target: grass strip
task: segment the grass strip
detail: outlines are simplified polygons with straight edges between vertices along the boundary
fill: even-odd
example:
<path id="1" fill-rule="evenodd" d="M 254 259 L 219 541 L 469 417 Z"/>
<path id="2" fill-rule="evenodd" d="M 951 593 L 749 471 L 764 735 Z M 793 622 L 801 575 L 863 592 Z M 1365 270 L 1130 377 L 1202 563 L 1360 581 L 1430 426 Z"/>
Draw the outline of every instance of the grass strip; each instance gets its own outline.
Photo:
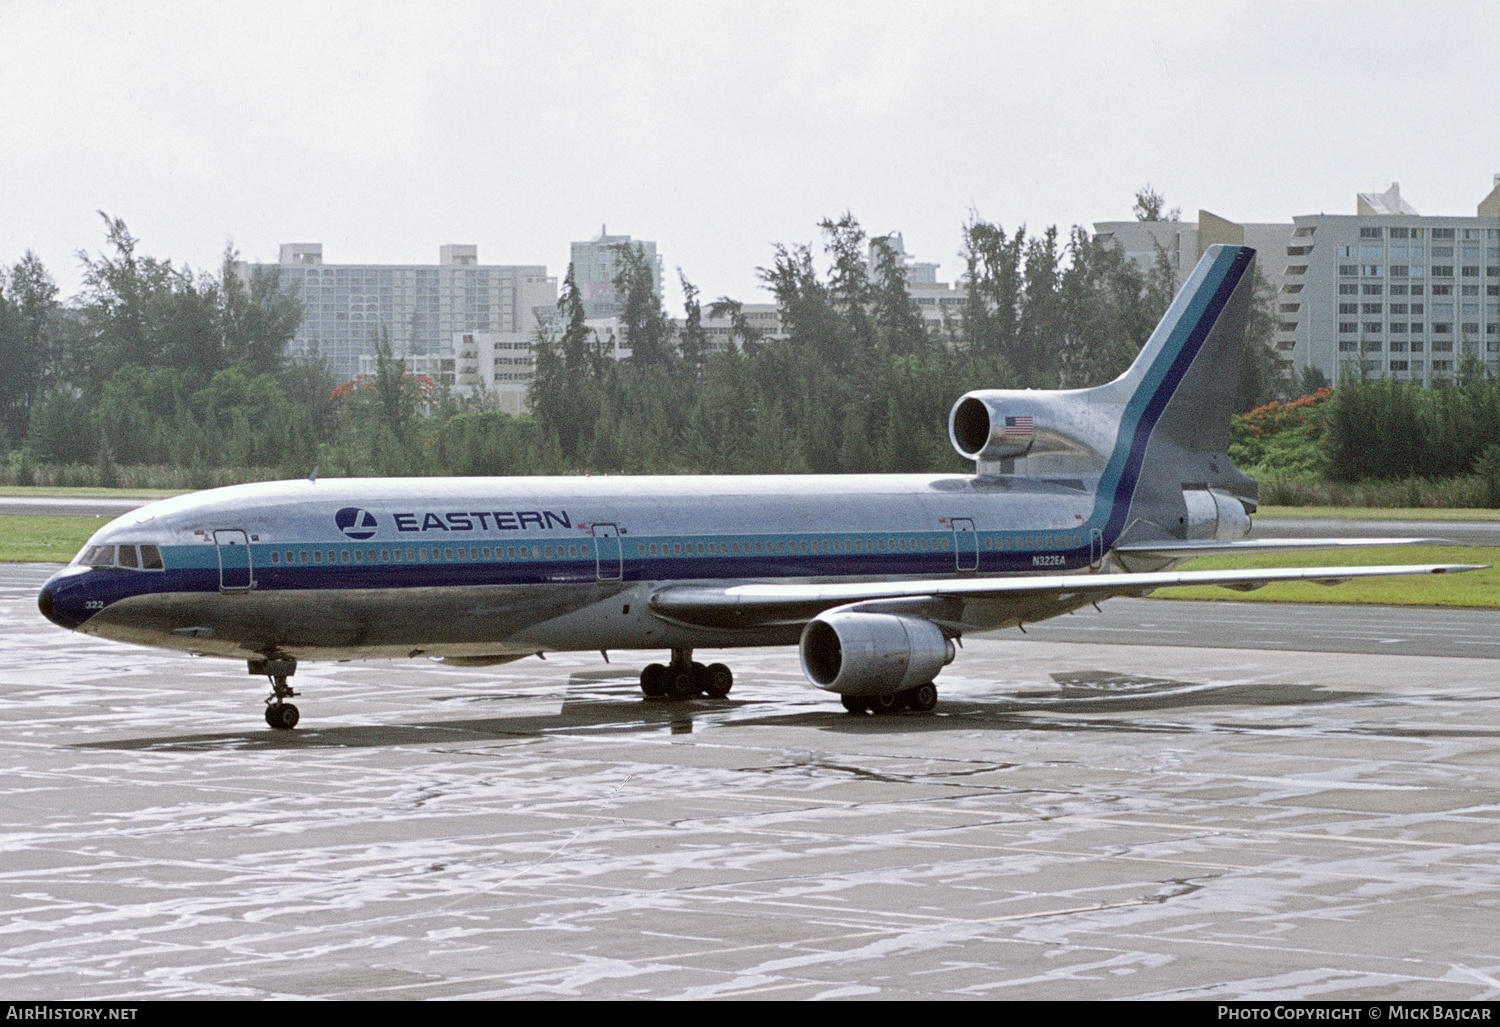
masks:
<path id="1" fill-rule="evenodd" d="M 1183 570 L 1231 570 L 1279 567 L 1362 566 L 1376 564 L 1489 564 L 1488 569 L 1464 573 L 1355 579 L 1331 587 L 1310 582 L 1284 582 L 1271 584 L 1247 593 L 1215 586 L 1164 589 L 1154 593 L 1157 598 L 1202 600 L 1438 606 L 1500 608 L 1500 548 L 1457 546 L 1405 546 L 1374 549 L 1348 549 L 1198 558 L 1183 566 Z"/>
<path id="2" fill-rule="evenodd" d="M 107 517 L 0 515 L 0 562 L 45 562 L 66 563 L 75 556 L 89 537 L 112 518 Z"/>
<path id="3" fill-rule="evenodd" d="M 1447 521 L 1500 521 L 1500 510 L 1484 508 L 1379 507 L 1295 506 L 1261 506 L 1255 515 L 1255 519 L 1294 519 L 1298 518 L 1350 520 Z"/>

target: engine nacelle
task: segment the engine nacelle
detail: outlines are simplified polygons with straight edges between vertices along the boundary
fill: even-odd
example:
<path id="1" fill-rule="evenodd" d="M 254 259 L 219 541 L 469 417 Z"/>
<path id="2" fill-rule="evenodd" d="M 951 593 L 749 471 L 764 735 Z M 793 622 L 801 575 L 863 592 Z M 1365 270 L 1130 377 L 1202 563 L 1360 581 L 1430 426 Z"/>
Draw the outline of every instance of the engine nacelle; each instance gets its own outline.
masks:
<path id="1" fill-rule="evenodd" d="M 808 680 L 819 688 L 851 696 L 872 696 L 887 695 L 930 682 L 955 656 L 954 644 L 934 624 L 920 619 L 884 614 L 832 611 L 810 621 L 801 635 L 800 654 L 803 671 Z"/>
<path id="2" fill-rule="evenodd" d="M 1033 444 L 1034 418 L 1029 410 L 1006 410 L 1005 392 L 994 390 L 989 392 L 971 393 L 961 398 L 950 411 L 950 441 L 961 455 L 974 460 L 991 461 L 1022 456 L 1030 450 Z"/>
<path id="3" fill-rule="evenodd" d="M 1251 527 L 1250 518 L 1240 500 L 1211 489 L 1185 487 L 1182 492 L 1187 511 L 1186 538 L 1191 539 L 1239 539 L 1248 535 Z"/>

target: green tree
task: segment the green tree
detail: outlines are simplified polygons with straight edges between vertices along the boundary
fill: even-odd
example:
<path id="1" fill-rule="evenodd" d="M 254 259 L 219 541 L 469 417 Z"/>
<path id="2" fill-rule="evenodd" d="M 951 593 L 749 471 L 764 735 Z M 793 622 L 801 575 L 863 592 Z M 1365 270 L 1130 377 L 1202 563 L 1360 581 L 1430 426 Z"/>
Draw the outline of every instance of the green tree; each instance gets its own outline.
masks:
<path id="1" fill-rule="evenodd" d="M 1017 374 L 1029 387 L 1048 388 L 1055 386 L 1060 355 L 1060 343 L 1065 333 L 1065 315 L 1060 296 L 1061 262 L 1055 226 L 1050 226 L 1040 237 L 1034 237 L 1027 242 L 1022 285 L 1022 306 L 1011 365 Z"/>
<path id="2" fill-rule="evenodd" d="M 33 408 L 50 374 L 57 332 L 59 311 L 56 285 L 38 257 L 29 250 L 8 274 L 0 269 L 0 434 L 0 441 L 21 439 L 25 434 Z"/>
<path id="3" fill-rule="evenodd" d="M 663 309 L 655 272 L 640 243 L 621 243 L 614 247 L 619 256 L 619 271 L 614 280 L 615 291 L 624 297 L 621 325 L 625 340 L 632 350 L 632 362 L 644 365 L 666 364 L 673 359 L 670 323 Z"/>
<path id="4" fill-rule="evenodd" d="M 1010 238 L 1002 227 L 985 221 L 973 212 L 963 230 L 964 244 L 961 254 L 965 262 L 967 291 L 961 317 L 962 335 L 970 352 L 985 358 L 1003 357 L 1009 362 L 1015 361 L 1021 299 L 1021 265 L 1026 242 L 1024 226 Z"/>
<path id="5" fill-rule="evenodd" d="M 683 291 L 685 320 L 681 335 L 680 352 L 685 365 L 690 374 L 695 377 L 701 375 L 710 346 L 707 335 L 702 323 L 703 313 L 698 291 L 679 267 L 678 272 L 681 287 Z"/>
<path id="6" fill-rule="evenodd" d="M 832 307 L 845 323 L 854 353 L 863 355 L 873 351 L 876 343 L 876 329 L 870 313 L 875 297 L 864 252 L 866 235 L 852 213 L 846 211 L 839 219 L 824 219 L 819 225 L 825 237 L 825 252 L 832 259 L 826 293 Z"/>
<path id="7" fill-rule="evenodd" d="M 1257 264 L 1254 272 L 1252 300 L 1247 323 L 1246 343 L 1234 413 L 1243 413 L 1264 405 L 1289 389 L 1291 383 L 1279 380 L 1272 343 L 1276 328 L 1274 291 Z"/>
<path id="8" fill-rule="evenodd" d="M 286 349 L 302 320 L 303 312 L 300 300 L 280 288 L 280 278 L 278 269 L 258 266 L 246 273 L 233 248 L 227 246 L 221 268 L 221 309 L 219 313 L 225 358 L 250 377 L 279 373 L 283 367 Z"/>
<path id="9" fill-rule="evenodd" d="M 757 269 L 757 275 L 775 297 L 780 311 L 784 330 L 793 347 L 811 349 L 826 365 L 844 368 L 854 356 L 854 336 L 848 325 L 833 306 L 828 288 L 820 279 L 813 266 L 810 246 L 801 244 L 789 248 L 781 244 L 775 244 L 772 267 Z"/>
<path id="10" fill-rule="evenodd" d="M 886 236 L 871 241 L 874 258 L 872 300 L 878 342 L 888 351 L 897 354 L 912 354 L 926 350 L 930 340 L 921 313 L 910 295 L 907 271 L 904 261 Z"/>
<path id="11" fill-rule="evenodd" d="M 1148 222 L 1167 221 L 1179 221 L 1181 216 L 1181 208 L 1166 209 L 1164 196 L 1155 190 L 1148 183 L 1137 192 L 1133 212 L 1138 221 Z"/>
<path id="12" fill-rule="evenodd" d="M 744 312 L 743 304 L 727 296 L 722 296 L 710 305 L 708 315 L 712 319 L 728 318 L 730 322 L 730 342 L 733 349 L 744 350 L 758 344 L 763 335 L 760 329 L 750 323 L 748 317 Z"/>

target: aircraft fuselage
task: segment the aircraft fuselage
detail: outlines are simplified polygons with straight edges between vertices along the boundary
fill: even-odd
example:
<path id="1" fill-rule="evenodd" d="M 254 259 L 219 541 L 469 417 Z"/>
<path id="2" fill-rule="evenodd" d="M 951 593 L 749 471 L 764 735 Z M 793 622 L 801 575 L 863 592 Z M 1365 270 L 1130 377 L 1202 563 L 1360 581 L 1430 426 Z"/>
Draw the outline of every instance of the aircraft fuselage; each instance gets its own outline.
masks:
<path id="1" fill-rule="evenodd" d="M 650 597 L 664 585 L 881 580 L 1081 571 L 1097 566 L 1108 545 L 1109 507 L 1084 480 L 881 475 L 616 478 L 366 479 L 280 482 L 230 487 L 148 505 L 96 532 L 76 562 L 47 584 L 44 608 L 55 622 L 100 636 L 198 653 L 241 658 L 270 653 L 308 659 L 429 655 L 475 657 L 576 649 L 667 649 L 795 643 L 802 622 L 695 625 L 653 613 Z M 990 604 L 985 620 L 1003 624 L 1011 614 Z"/>

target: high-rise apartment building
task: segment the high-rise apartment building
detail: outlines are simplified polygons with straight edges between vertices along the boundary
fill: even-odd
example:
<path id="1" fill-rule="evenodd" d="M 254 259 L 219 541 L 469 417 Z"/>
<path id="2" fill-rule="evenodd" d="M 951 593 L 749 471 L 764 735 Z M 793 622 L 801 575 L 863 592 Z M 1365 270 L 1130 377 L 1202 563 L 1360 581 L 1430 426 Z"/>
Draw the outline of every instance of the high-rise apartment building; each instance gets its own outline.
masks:
<path id="1" fill-rule="evenodd" d="M 1149 273 L 1163 257 L 1179 288 L 1208 247 L 1218 244 L 1247 245 L 1257 250 L 1257 268 L 1274 290 L 1279 290 L 1285 269 L 1284 253 L 1294 229 L 1291 223 L 1238 223 L 1200 209 L 1197 222 L 1167 220 L 1099 222 L 1094 224 L 1096 238 L 1106 244 L 1113 244 L 1144 273 Z"/>
<path id="2" fill-rule="evenodd" d="M 265 266 L 278 271 L 281 288 L 302 301 L 305 315 L 289 348 L 292 355 L 320 356 L 340 380 L 351 378 L 371 366 L 379 333 L 387 333 L 395 356 L 406 358 L 461 392 L 523 392 L 530 381 L 537 308 L 555 308 L 558 282 L 543 266 L 480 265 L 476 245 L 442 245 L 437 265 L 324 264 L 321 243 L 283 244 L 278 265 Z"/>
<path id="3" fill-rule="evenodd" d="M 575 281 L 582 297 L 587 317 L 591 320 L 613 318 L 623 314 L 625 297 L 617 292 L 614 284 L 622 269 L 621 248 L 627 246 L 638 247 L 653 275 L 653 288 L 658 296 L 662 296 L 662 258 L 657 254 L 655 241 L 634 240 L 628 235 L 609 235 L 602 226 L 600 235 L 586 242 L 572 242 L 571 247 L 571 264 Z"/>
<path id="4" fill-rule="evenodd" d="M 1295 216 L 1293 236 L 1286 248 L 1286 273 L 1277 300 L 1278 325 L 1274 343 L 1279 359 L 1290 369 L 1316 368 L 1335 383 L 1345 376 L 1386 377 L 1429 384 L 1452 379 L 1468 357 L 1479 361 L 1492 375 L 1500 373 L 1500 178 L 1497 174 L 1492 190 L 1478 205 L 1476 216 L 1422 216 L 1401 197 L 1398 184 L 1379 194 L 1359 194 L 1355 214 Z"/>

